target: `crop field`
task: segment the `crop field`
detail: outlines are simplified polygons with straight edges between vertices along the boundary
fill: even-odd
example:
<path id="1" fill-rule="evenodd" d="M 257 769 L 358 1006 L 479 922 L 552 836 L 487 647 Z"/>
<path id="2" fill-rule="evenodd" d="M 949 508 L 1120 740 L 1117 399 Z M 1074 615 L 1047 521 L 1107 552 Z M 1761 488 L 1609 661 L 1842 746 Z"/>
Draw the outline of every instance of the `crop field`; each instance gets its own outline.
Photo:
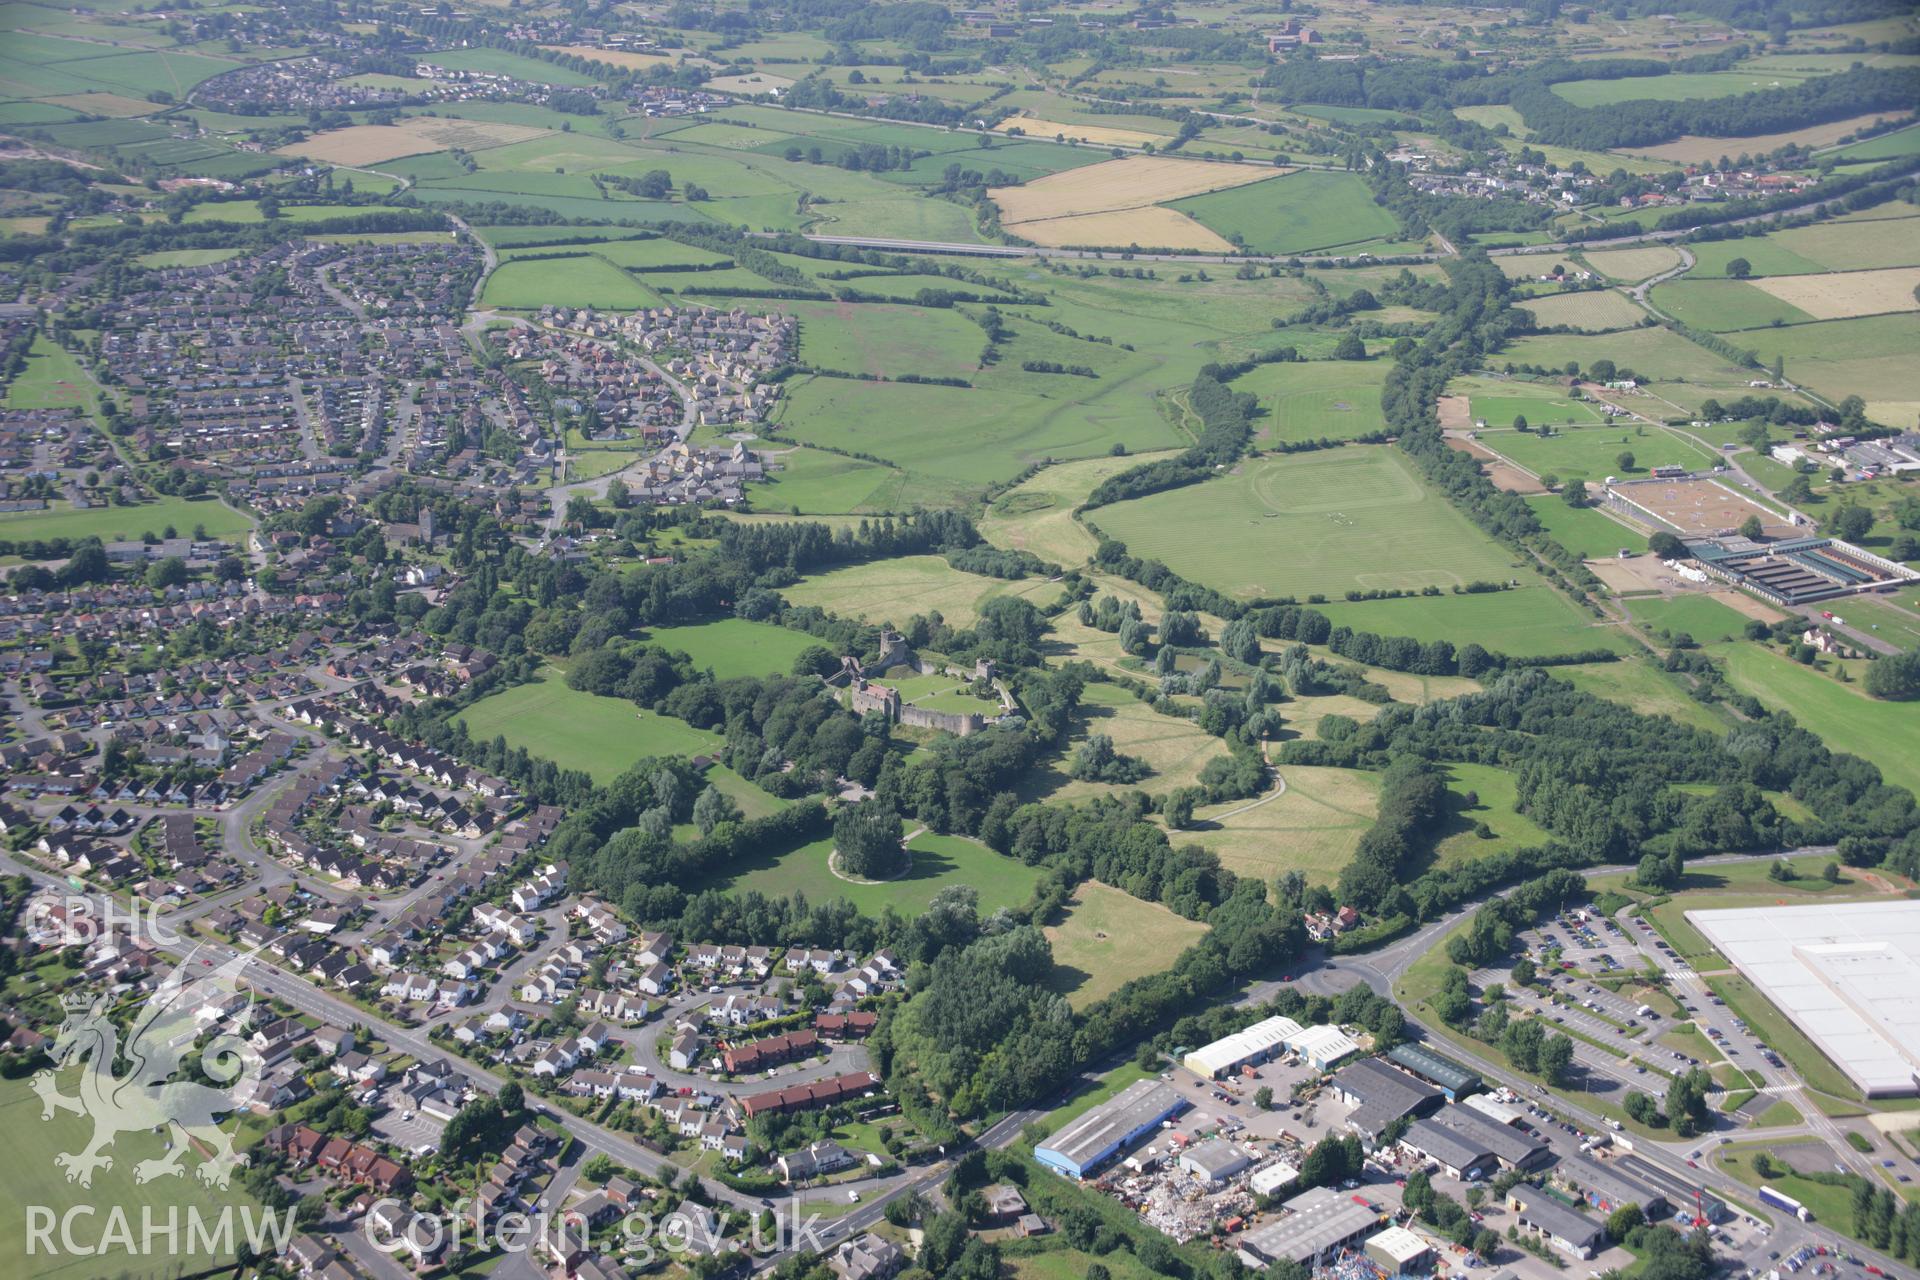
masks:
<path id="1" fill-rule="evenodd" d="M 697 668 L 711 669 L 718 679 L 788 673 L 796 656 L 820 642 L 800 632 L 772 624 L 736 619 L 726 619 L 697 625 L 652 628 L 644 637 L 649 643 L 690 654 Z"/>
<path id="2" fill-rule="evenodd" d="M 1395 235 L 1399 225 L 1388 211 L 1375 204 L 1366 183 L 1357 175 L 1303 170 L 1280 178 L 1172 202 L 1172 206 L 1224 237 L 1263 254 L 1309 253 Z"/>
<path id="3" fill-rule="evenodd" d="M 1124 248 L 1229 252 L 1233 245 L 1213 231 L 1174 209 L 1153 205 L 1136 208 L 1084 214 L 1005 225 L 1007 231 L 1042 247 Z"/>
<path id="4" fill-rule="evenodd" d="M 608 784 L 641 758 L 687 756 L 715 751 L 721 743 L 720 736 L 638 707 L 623 699 L 598 696 L 569 688 L 556 671 L 548 671 L 542 678 L 483 698 L 458 715 L 475 739 L 488 740 L 500 734 L 512 745 L 564 768 L 587 772 L 599 786 Z"/>
<path id="5" fill-rule="evenodd" d="M 1672 73 L 1664 75 L 1560 82 L 1551 86 L 1553 92 L 1575 106 L 1585 108 L 1602 107 L 1629 101 L 1648 100 L 1674 101 L 1717 98 L 1797 85 L 1805 76 L 1783 72 L 1728 72 Z M 1737 147 L 1743 152 L 1751 148 Z"/>
<path id="6" fill-rule="evenodd" d="M 609 50 L 587 45 L 542 46 L 551 51 L 572 55 L 630 71 L 646 71 L 658 66 L 670 66 L 673 60 L 669 55 L 623 50 Z M 576 76 L 580 74 L 538 60 L 521 59 L 540 69 L 537 73 L 529 73 L 529 79 L 544 79 L 550 83 L 593 84 L 591 77 L 581 76 L 577 79 L 561 80 L 554 78 L 560 76 Z"/>
<path id="7" fill-rule="evenodd" d="M 1706 595 L 1689 595 L 1676 598 L 1637 599 L 1626 602 L 1628 610 L 1635 619 L 1650 628 L 1663 629 L 1672 633 L 1686 633 L 1699 643 L 1706 644 L 1739 638 L 1748 622 L 1748 617 L 1725 604 Z"/>
<path id="8" fill-rule="evenodd" d="M 1381 404 L 1381 388 L 1391 366 L 1384 360 L 1364 361 L 1321 361 L 1259 365 L 1233 382 L 1234 389 L 1256 395 L 1269 420 L 1255 425 L 1264 440 L 1295 441 L 1325 438 L 1348 439 L 1385 429 L 1385 419 Z"/>
<path id="9" fill-rule="evenodd" d="M 1199 773 L 1209 761 L 1227 753 L 1223 743 L 1183 717 L 1164 715 L 1115 684 L 1089 683 L 1083 692 L 1074 733 L 1052 761 L 1031 772 L 1022 796 L 1028 799 L 1048 799 L 1063 802 L 1138 790 L 1157 795 L 1197 783 Z M 1124 786 L 1071 779 L 1065 770 L 1073 752 L 1090 734 L 1108 734 L 1118 753 L 1140 759 L 1153 771 L 1140 782 Z"/>
<path id="10" fill-rule="evenodd" d="M 1116 504 L 1094 512 L 1095 523 L 1137 555 L 1157 559 L 1187 577 L 1242 599 L 1320 593 L 1337 596 L 1348 589 L 1446 587 L 1477 579 L 1501 580 L 1511 575 L 1511 557 L 1426 486 L 1397 451 L 1383 445 L 1357 447 L 1249 461 L 1229 476 Z"/>
<path id="11" fill-rule="evenodd" d="M 1644 427 L 1645 434 L 1637 434 L 1634 425 L 1605 424 L 1594 426 L 1556 429 L 1552 436 L 1497 429 L 1481 432 L 1480 443 L 1537 475 L 1551 474 L 1597 482 L 1608 476 L 1639 477 L 1650 473 L 1655 466 L 1680 465 L 1693 469 L 1713 466 L 1713 455 L 1686 440 L 1659 427 Z M 1625 468 L 1619 462 L 1620 453 L 1633 453 L 1633 467 Z"/>
<path id="12" fill-rule="evenodd" d="M 281 147 L 277 153 L 348 165 L 363 165 L 455 147 L 473 151 L 519 142 L 543 135 L 548 131 L 530 126 L 414 116 L 392 126 L 356 125 L 317 133 L 304 140 Z"/>
<path id="13" fill-rule="evenodd" d="M 779 412 L 778 432 L 796 441 L 882 458 L 914 474 L 917 492 L 928 502 L 948 502 L 992 483 L 1013 478 L 1035 461 L 1105 455 L 1116 442 L 1132 450 L 1165 447 L 1181 442 L 1134 381 L 1152 367 L 1147 357 L 1133 357 L 1125 374 L 1091 383 L 1079 378 L 1053 377 L 1044 393 L 995 387 L 970 388 L 818 378 L 792 383 Z"/>
<path id="14" fill-rule="evenodd" d="M 1633 530 L 1594 507 L 1576 508 L 1569 506 L 1559 495 L 1538 495 L 1527 500 L 1543 526 L 1552 537 L 1577 555 L 1589 559 L 1614 557 L 1622 548 L 1641 553 L 1647 550 L 1646 536 Z"/>
<path id="15" fill-rule="evenodd" d="M 1172 833 L 1176 844 L 1194 840 L 1218 856 L 1223 866 L 1239 875 L 1268 880 L 1289 871 L 1299 870 L 1313 884 L 1332 884 L 1377 816 L 1379 775 L 1356 770 L 1287 765 L 1279 770 L 1283 788 L 1262 796 L 1196 810 L 1194 831 Z"/>
<path id="16" fill-rule="evenodd" d="M 1098 146 L 1136 147 L 1164 142 L 1167 135 L 1094 125 L 1065 123 L 1026 116 L 1013 116 L 993 126 L 999 132 L 1020 131 L 1020 136 L 1041 139 L 1065 139 L 1081 141 Z"/>
<path id="17" fill-rule="evenodd" d="M 1333 600 L 1315 607 L 1337 624 L 1387 635 L 1406 635 L 1424 642 L 1444 639 L 1458 646 L 1476 642 L 1491 651 L 1522 657 L 1561 655 L 1595 649 L 1627 650 L 1629 643 L 1618 629 L 1595 621 L 1544 584 L 1490 594 L 1425 596 L 1394 600 L 1351 602 Z"/>
<path id="18" fill-rule="evenodd" d="M 1817 318 L 1764 287 L 1769 281 L 1682 279 L 1657 286 L 1651 293 L 1653 304 L 1684 323 L 1714 332 L 1731 332 L 1774 324 L 1799 324 Z"/>
<path id="19" fill-rule="evenodd" d="M 1637 283 L 1679 265 L 1681 261 L 1678 251 L 1666 245 L 1649 246 L 1601 250 L 1589 250 L 1582 255 L 1591 268 L 1615 280 L 1625 283 Z"/>
<path id="20" fill-rule="evenodd" d="M 96 1172 L 90 1189 L 69 1182 L 55 1157 L 84 1149 L 93 1126 L 87 1117 L 64 1112 L 42 1121 L 40 1100 L 25 1077 L 0 1081 L 0 1122 L 16 1135 L 0 1178 L 0 1191 L 15 1208 L 0 1219 L 0 1254 L 22 1264 L 30 1255 L 25 1206 L 47 1206 L 63 1220 L 71 1207 L 88 1210 L 72 1219 L 74 1244 L 102 1250 L 96 1258 L 43 1245 L 32 1264 L 32 1274 L 52 1280 L 88 1280 L 106 1274 L 142 1275 L 167 1270 L 190 1275 L 218 1265 L 233 1266 L 233 1255 L 217 1256 L 196 1247 L 188 1230 L 189 1214 L 197 1211 L 207 1228 L 217 1234 L 222 1209 L 235 1207 L 233 1239 L 245 1240 L 247 1215 L 267 1212 L 240 1189 L 237 1176 L 226 1192 L 209 1188 L 194 1175 L 196 1160 L 188 1156 L 181 1176 L 138 1182 L 137 1166 L 164 1154 L 168 1139 L 143 1128 L 120 1133 L 111 1148 L 112 1166 Z M 169 1252 L 163 1269 L 158 1255 L 131 1252 L 131 1242 L 138 1240 L 143 1217 L 157 1224 L 165 1223 L 178 1213 L 177 1252 Z M 134 1235 L 117 1236 L 109 1227 L 108 1212 L 123 1213 Z M 74 1093 L 78 1072 L 69 1070 L 60 1079 L 61 1092 Z"/>
<path id="21" fill-rule="evenodd" d="M 781 592 L 792 605 L 815 605 L 828 611 L 874 623 L 904 623 L 910 616 L 938 611 L 954 628 L 971 626 L 978 618 L 978 609 L 986 600 L 1006 594 L 1044 601 L 1059 596 L 1058 586 L 1036 578 L 1009 580 L 989 578 L 955 569 L 939 556 L 919 555 L 853 565 L 809 576 Z"/>
<path id="22" fill-rule="evenodd" d="M 1533 316 L 1537 324 L 1543 327 L 1568 327 L 1590 331 L 1604 331 L 1624 328 L 1638 324 L 1648 316 L 1625 295 L 1612 290 L 1590 290 L 1548 296 L 1524 301 L 1517 305 Z"/>
<path id="23" fill-rule="evenodd" d="M 1842 685 L 1830 677 L 1765 648 L 1741 642 L 1722 651 L 1732 683 L 1769 706 L 1789 711 L 1799 723 L 1821 736 L 1833 749 L 1858 755 L 1877 764 L 1889 783 L 1920 791 L 1920 716 L 1914 715 L 1911 705 L 1870 699 L 1855 685 Z"/>
<path id="24" fill-rule="evenodd" d="M 1732 158 L 1744 154 L 1759 156 L 1790 144 L 1817 148 L 1829 145 L 1869 124 L 1894 117 L 1894 113 L 1883 111 L 1793 130 L 1732 138 L 1686 135 L 1666 143 L 1621 150 L 1634 155 L 1681 165 L 1717 162 L 1722 157 Z"/>
<path id="25" fill-rule="evenodd" d="M 727 872 L 696 887 L 731 892 L 751 890 L 782 899 L 801 892 L 813 903 L 845 899 L 872 916 L 890 908 L 909 916 L 920 913 L 940 891 L 959 884 L 975 888 L 981 915 L 1027 903 L 1042 872 L 961 837 L 922 834 L 907 842 L 912 859 L 910 869 L 898 879 L 869 885 L 839 878 L 830 868 L 832 837 L 785 850 L 755 853 L 728 864 Z"/>
<path id="26" fill-rule="evenodd" d="M 1829 274 L 1773 277 L 1756 282 L 1756 287 L 1817 320 L 1843 319 L 1893 312 L 1920 310 L 1920 297 L 1916 297 L 1916 288 L 1920 286 L 1920 267 L 1903 267 Z"/>
<path id="27" fill-rule="evenodd" d="M 1224 188 L 1270 180 L 1275 174 L 1254 167 L 1226 165 L 1173 158 L 1135 156 L 1072 169 L 1016 187 L 990 189 L 989 194 L 1001 210 L 1003 224 L 1020 235 L 1033 238 L 1022 226 L 1039 221 L 1138 209 Z"/>
<path id="28" fill-rule="evenodd" d="M 1096 880 L 1082 882 L 1066 905 L 1063 919 L 1043 929 L 1053 951 L 1055 967 L 1048 986 L 1068 996 L 1073 1007 L 1082 1008 L 1112 993 L 1130 980 L 1169 969 L 1177 956 L 1207 932 L 1204 924 L 1186 919 L 1162 905 L 1146 902 Z"/>
<path id="29" fill-rule="evenodd" d="M 1577 271 L 1578 262 L 1562 249 L 1553 251 L 1504 254 L 1489 259 L 1509 280 L 1535 280 L 1552 275 L 1555 267 L 1565 268 L 1567 272 Z"/>
<path id="30" fill-rule="evenodd" d="M 487 279 L 482 296 L 483 306 L 533 310 L 543 305 L 590 306 L 622 310 L 661 305 L 661 299 L 632 276 L 599 257 L 585 254 L 578 257 L 502 263 Z"/>

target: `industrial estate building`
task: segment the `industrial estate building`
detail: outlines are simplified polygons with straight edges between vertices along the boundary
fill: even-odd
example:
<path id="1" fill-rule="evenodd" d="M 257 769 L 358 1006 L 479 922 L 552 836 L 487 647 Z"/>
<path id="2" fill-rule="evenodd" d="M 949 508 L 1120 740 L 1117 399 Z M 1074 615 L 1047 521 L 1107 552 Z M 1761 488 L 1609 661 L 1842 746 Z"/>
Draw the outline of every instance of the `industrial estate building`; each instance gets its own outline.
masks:
<path id="1" fill-rule="evenodd" d="M 1515 1127 L 1503 1124 L 1475 1109 L 1451 1105 L 1409 1126 L 1399 1146 L 1418 1156 L 1436 1161 L 1453 1177 L 1463 1179 L 1486 1176 L 1497 1170 L 1531 1170 L 1547 1160 L 1551 1151 L 1543 1141 Z"/>
<path id="2" fill-rule="evenodd" d="M 1832 1061 L 1846 1072 L 1869 1098 L 1920 1094 L 1920 900 L 1688 911 L 1685 916 Z"/>
<path id="3" fill-rule="evenodd" d="M 1508 1191 L 1508 1207 L 1515 1213 L 1519 1230 L 1538 1236 L 1558 1251 L 1578 1259 L 1588 1259 L 1606 1247 L 1606 1232 L 1603 1224 L 1563 1203 L 1548 1192 L 1525 1183 L 1518 1183 Z"/>
<path id="4" fill-rule="evenodd" d="M 1363 1058 L 1344 1067 L 1334 1074 L 1330 1083 L 1336 1098 L 1355 1108 L 1344 1124 L 1369 1143 L 1375 1141 L 1384 1130 L 1396 1120 L 1430 1111 L 1442 1098 L 1441 1090 L 1376 1058 Z"/>
<path id="5" fill-rule="evenodd" d="M 1325 1025 L 1303 1027 L 1291 1017 L 1274 1016 L 1187 1053 L 1182 1064 L 1204 1078 L 1213 1080 L 1271 1060 L 1290 1051 L 1312 1069 L 1324 1071 L 1360 1050 L 1360 1046 L 1336 1027 Z"/>
<path id="6" fill-rule="evenodd" d="M 1067 1176 L 1081 1180 L 1099 1169 L 1131 1144 L 1186 1108 L 1187 1103 L 1174 1088 L 1156 1079 L 1135 1082 L 1069 1124 L 1034 1151 L 1038 1161 Z"/>
<path id="7" fill-rule="evenodd" d="M 1385 1055 L 1389 1061 L 1440 1089 L 1447 1101 L 1453 1103 L 1481 1089 L 1484 1082 L 1479 1074 L 1418 1044 L 1404 1043 L 1394 1047 Z"/>
<path id="8" fill-rule="evenodd" d="M 1286 1215 L 1245 1234 L 1238 1243 L 1238 1255 L 1248 1266 L 1263 1269 L 1278 1261 L 1292 1261 L 1312 1270 L 1340 1251 L 1375 1233 L 1380 1225 L 1380 1214 L 1349 1197 L 1323 1188 L 1316 1188 L 1285 1202 Z"/>

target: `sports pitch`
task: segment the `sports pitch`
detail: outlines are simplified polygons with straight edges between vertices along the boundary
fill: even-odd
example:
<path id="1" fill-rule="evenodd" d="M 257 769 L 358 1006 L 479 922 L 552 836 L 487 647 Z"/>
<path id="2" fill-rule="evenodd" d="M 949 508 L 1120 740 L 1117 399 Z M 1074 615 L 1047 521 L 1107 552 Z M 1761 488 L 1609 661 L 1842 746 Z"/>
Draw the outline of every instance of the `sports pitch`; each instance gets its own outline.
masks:
<path id="1" fill-rule="evenodd" d="M 1160 560 L 1184 576 L 1243 599 L 1321 593 L 1337 597 L 1348 590 L 1445 588 L 1475 580 L 1504 580 L 1512 575 L 1511 555 L 1481 533 L 1420 480 L 1407 459 L 1387 446 L 1359 446 L 1247 462 L 1229 476 L 1096 510 L 1093 521 L 1139 556 Z"/>

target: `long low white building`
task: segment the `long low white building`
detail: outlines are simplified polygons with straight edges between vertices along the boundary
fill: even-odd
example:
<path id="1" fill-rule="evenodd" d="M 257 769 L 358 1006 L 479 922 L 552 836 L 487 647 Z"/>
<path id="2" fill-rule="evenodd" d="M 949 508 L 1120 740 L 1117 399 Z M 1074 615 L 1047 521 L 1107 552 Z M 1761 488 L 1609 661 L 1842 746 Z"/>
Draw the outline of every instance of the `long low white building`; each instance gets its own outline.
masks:
<path id="1" fill-rule="evenodd" d="M 1210 1043 L 1187 1054 L 1183 1061 L 1187 1068 L 1203 1078 L 1214 1079 L 1238 1070 L 1242 1067 L 1267 1061 L 1285 1051 L 1291 1039 L 1300 1035 L 1303 1029 L 1298 1022 L 1286 1016 L 1275 1016 L 1254 1024 L 1241 1031 Z"/>
<path id="2" fill-rule="evenodd" d="M 1886 901 L 1692 911 L 1685 916 L 1827 1056 L 1873 1098 L 1920 1094 L 1920 900 Z"/>

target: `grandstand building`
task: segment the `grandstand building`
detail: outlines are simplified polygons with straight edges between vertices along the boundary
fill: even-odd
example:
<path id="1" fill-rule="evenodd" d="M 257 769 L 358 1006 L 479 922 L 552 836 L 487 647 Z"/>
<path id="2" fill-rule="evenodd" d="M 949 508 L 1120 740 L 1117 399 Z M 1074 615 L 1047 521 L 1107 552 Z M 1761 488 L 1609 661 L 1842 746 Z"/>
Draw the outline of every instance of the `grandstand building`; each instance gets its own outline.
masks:
<path id="1" fill-rule="evenodd" d="M 1777 605 L 1790 607 L 1839 596 L 1889 588 L 1911 581 L 1920 581 L 1920 574 L 1905 566 L 1833 538 L 1805 537 L 1760 544 L 1740 537 L 1688 543 L 1689 550 L 1706 574 L 1735 585 Z"/>

